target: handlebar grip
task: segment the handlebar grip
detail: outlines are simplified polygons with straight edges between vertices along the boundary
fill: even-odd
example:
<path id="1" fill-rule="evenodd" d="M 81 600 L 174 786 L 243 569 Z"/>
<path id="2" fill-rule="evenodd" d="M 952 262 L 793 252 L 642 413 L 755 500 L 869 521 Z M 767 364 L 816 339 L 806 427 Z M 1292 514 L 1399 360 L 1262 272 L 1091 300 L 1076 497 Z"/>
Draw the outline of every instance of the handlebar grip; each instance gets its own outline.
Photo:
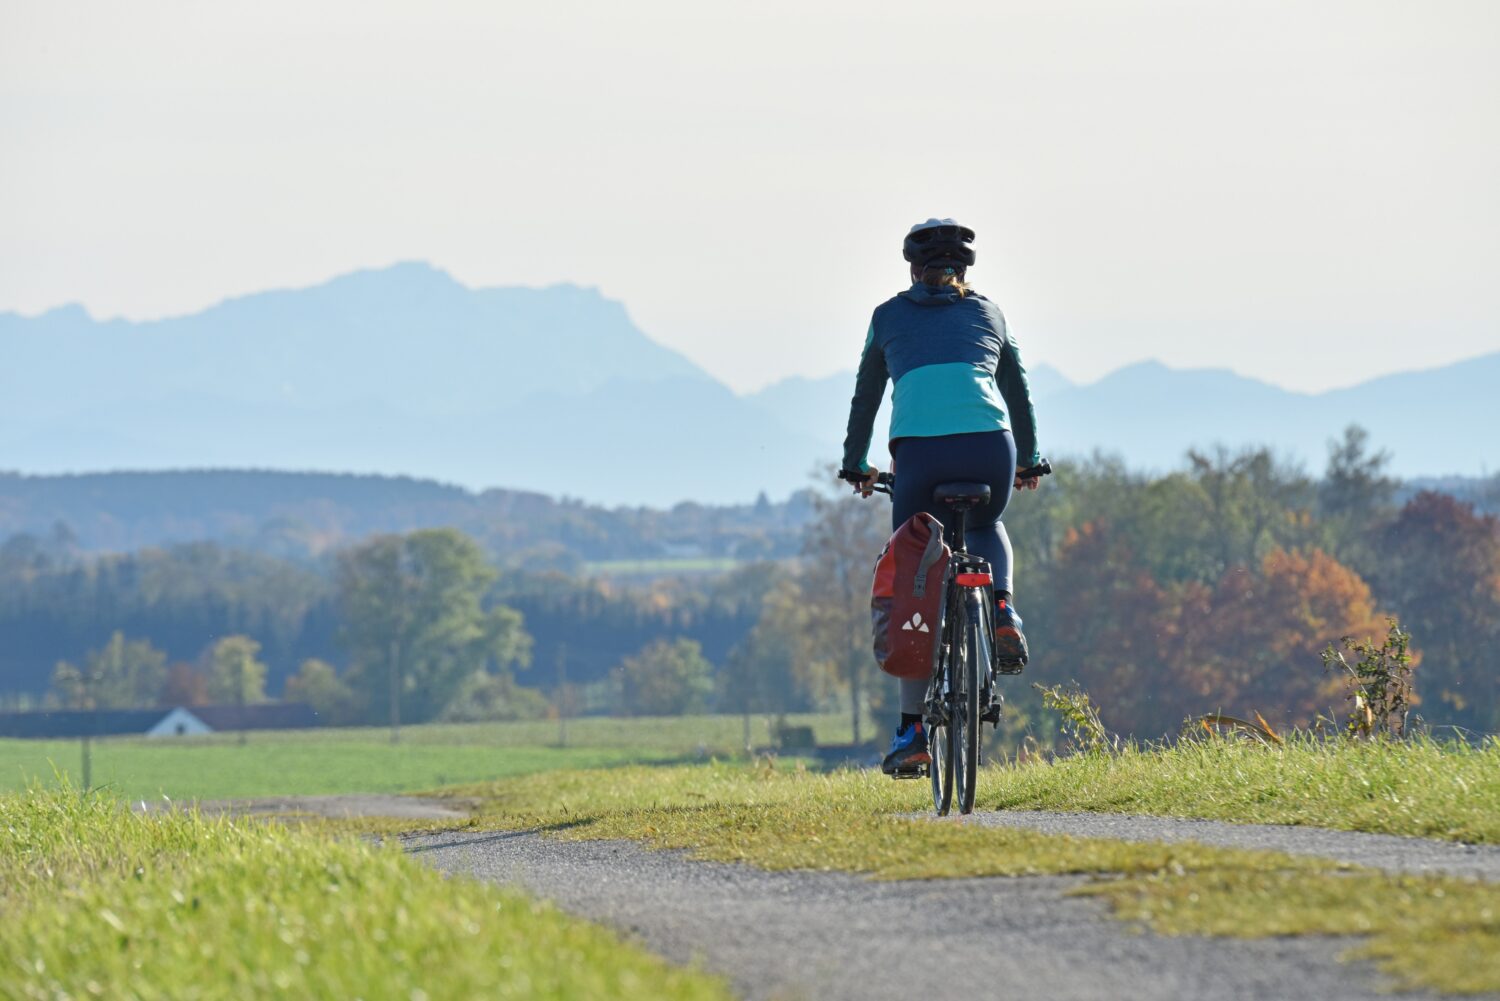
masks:
<path id="1" fill-rule="evenodd" d="M 858 484 L 864 482 L 868 474 L 853 470 L 841 469 L 838 473 L 838 478 L 845 481 Z M 875 480 L 876 484 L 888 486 L 894 484 L 894 474 L 887 472 L 882 472 L 877 475 Z"/>
<path id="2" fill-rule="evenodd" d="M 868 488 L 873 492 L 893 496 L 893 486 L 895 478 L 893 473 L 883 472 L 877 474 L 873 484 Z M 838 473 L 838 478 L 855 485 L 855 493 L 861 493 L 868 474 L 857 471 L 841 469 Z"/>
<path id="3" fill-rule="evenodd" d="M 1049 460 L 1043 458 L 1038 464 L 1018 474 L 1018 478 L 1024 480 L 1038 479 L 1043 476 L 1051 474 L 1053 470 Z"/>

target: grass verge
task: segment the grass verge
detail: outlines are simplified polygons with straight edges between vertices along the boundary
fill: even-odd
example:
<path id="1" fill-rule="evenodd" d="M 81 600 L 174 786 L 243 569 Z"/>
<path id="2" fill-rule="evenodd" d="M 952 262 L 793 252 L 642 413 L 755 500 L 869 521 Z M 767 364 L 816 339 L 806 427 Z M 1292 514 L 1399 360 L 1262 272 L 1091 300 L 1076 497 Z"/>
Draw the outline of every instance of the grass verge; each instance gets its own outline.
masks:
<path id="1" fill-rule="evenodd" d="M 821 774 L 738 763 L 699 766 L 562 773 L 524 777 L 450 791 L 479 804 L 474 826 L 507 829 L 540 828 L 564 839 L 625 838 L 655 847 L 687 849 L 695 858 L 746 862 L 772 869 L 844 870 L 891 878 L 1089 874 L 1100 878 L 1080 891 L 1104 896 L 1121 918 L 1141 921 L 1161 933 L 1253 937 L 1306 934 L 1362 936 L 1353 954 L 1372 958 L 1402 985 L 1461 993 L 1500 989 L 1500 886 L 1460 880 L 1399 877 L 1315 859 L 1191 844 L 1146 844 L 1044 835 L 1029 831 L 904 819 L 893 814 L 926 811 L 925 783 L 892 783 L 880 775 L 857 772 Z"/>
<path id="2" fill-rule="evenodd" d="M 1276 824 L 1294 824 L 1485 843 L 1500 843 L 1500 739 L 1477 746 L 1428 740 L 1359 742 L 1321 740 L 1295 734 L 1279 747 L 1226 739 L 1184 741 L 1167 748 L 1129 748 L 1117 755 L 1082 755 L 1050 762 L 1044 760 L 988 770 L 977 800 L 976 809 L 1022 808 L 1135 813 Z"/>
<path id="3" fill-rule="evenodd" d="M 669 966 L 608 933 L 521 895 L 462 880 L 446 880 L 389 848 L 321 837 L 287 827 L 177 814 L 146 817 L 130 814 L 116 801 L 63 790 L 0 796 L 0 995 L 9 999 L 85 997 L 228 999 L 286 997 L 436 998 L 459 997 L 728 999 L 729 991 L 719 980 Z"/>

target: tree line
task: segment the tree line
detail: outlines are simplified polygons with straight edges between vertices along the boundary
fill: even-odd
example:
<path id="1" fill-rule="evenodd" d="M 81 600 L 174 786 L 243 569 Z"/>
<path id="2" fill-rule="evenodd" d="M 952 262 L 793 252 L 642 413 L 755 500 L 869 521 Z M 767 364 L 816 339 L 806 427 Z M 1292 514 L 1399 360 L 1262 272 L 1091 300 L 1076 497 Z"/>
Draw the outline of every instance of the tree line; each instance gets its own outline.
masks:
<path id="1" fill-rule="evenodd" d="M 1004 518 L 1016 550 L 1016 603 L 1025 620 L 1034 658 L 1023 680 L 1052 684 L 1075 682 L 1095 697 L 1116 731 L 1146 739 L 1174 735 L 1188 716 L 1218 711 L 1260 714 L 1280 725 L 1309 726 L 1338 714 L 1343 680 L 1324 671 L 1322 653 L 1347 637 L 1362 641 L 1385 636 L 1396 619 L 1411 636 L 1417 711 L 1427 724 L 1483 733 L 1500 731 L 1500 520 L 1464 500 L 1435 491 L 1404 492 L 1362 430 L 1353 426 L 1331 445 L 1326 470 L 1316 479 L 1264 449 L 1192 451 L 1182 469 L 1165 475 L 1140 474 L 1105 456 L 1057 463 L 1057 474 L 1038 491 L 1017 496 Z M 834 699 L 849 707 L 858 729 L 862 709 L 893 716 L 894 687 L 874 670 L 861 590 L 888 525 L 885 505 L 829 495 L 804 536 L 803 559 L 769 587 L 759 619 L 729 657 L 726 704 L 758 712 Z M 1025 684 L 1007 686 L 1013 732 L 1030 726 L 1049 738 L 1039 695 Z"/>
<path id="2" fill-rule="evenodd" d="M 837 492 L 813 492 L 795 558 L 745 564 L 729 574 L 629 585 L 544 567 L 501 567 L 475 539 L 451 528 L 376 536 L 310 564 L 201 544 L 91 558 L 75 551 L 65 533 L 15 536 L 0 547 L 0 666 L 8 686 L 63 698 L 92 657 L 123 665 L 107 700 L 189 700 L 225 691 L 220 661 L 261 664 L 236 676 L 263 679 L 245 698 L 273 692 L 310 703 L 339 723 L 497 718 L 555 713 L 783 712 L 841 705 L 865 738 L 894 712 L 894 686 L 876 672 L 870 653 L 868 590 L 871 566 L 890 528 L 888 506 Z M 1500 524 L 1468 501 L 1435 491 L 1404 492 L 1359 428 L 1349 429 L 1316 479 L 1264 449 L 1192 452 L 1181 469 L 1162 476 L 1135 472 L 1104 456 L 1064 463 L 1042 490 L 1018 497 L 1005 517 L 1017 554 L 1016 598 L 1036 655 L 1026 680 L 1079 683 L 1095 697 L 1115 730 L 1144 738 L 1172 734 L 1187 715 L 1222 710 L 1305 726 L 1334 709 L 1340 685 L 1322 669 L 1320 654 L 1330 643 L 1384 635 L 1393 616 L 1411 633 L 1417 707 L 1428 723 L 1491 733 L 1500 727 Z M 1013 726 L 1046 728 L 1034 694 L 1025 684 L 1010 686 Z"/>

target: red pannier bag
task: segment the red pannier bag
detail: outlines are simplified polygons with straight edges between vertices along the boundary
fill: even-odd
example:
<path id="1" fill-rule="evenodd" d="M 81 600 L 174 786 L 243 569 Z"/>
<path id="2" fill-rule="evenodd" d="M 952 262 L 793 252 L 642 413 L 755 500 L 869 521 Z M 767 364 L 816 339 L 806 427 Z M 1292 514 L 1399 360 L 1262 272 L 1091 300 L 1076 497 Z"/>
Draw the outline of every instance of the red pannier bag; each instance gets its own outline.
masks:
<path id="1" fill-rule="evenodd" d="M 890 538 L 876 564 L 872 588 L 871 610 L 875 657 L 883 671 L 898 678 L 918 680 L 929 678 L 933 670 L 934 647 L 938 634 L 944 576 L 951 553 L 943 538 L 942 522 L 929 513 L 919 512 L 906 521 Z"/>

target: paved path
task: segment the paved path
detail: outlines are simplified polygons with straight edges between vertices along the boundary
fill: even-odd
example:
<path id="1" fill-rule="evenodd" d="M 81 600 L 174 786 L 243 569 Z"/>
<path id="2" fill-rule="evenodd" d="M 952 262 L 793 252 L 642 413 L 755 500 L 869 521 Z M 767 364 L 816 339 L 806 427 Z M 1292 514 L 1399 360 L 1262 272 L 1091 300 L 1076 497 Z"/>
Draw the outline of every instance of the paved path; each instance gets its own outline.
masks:
<path id="1" fill-rule="evenodd" d="M 1342 1001 L 1383 998 L 1386 984 L 1368 964 L 1339 964 L 1335 957 L 1350 941 L 1310 938 L 1249 941 L 1159 937 L 1108 916 L 1103 901 L 1064 895 L 1082 880 L 1071 877 L 878 882 L 847 874 L 761 871 L 750 866 L 688 861 L 681 853 L 648 851 L 630 842 L 565 842 L 530 832 L 465 833 L 409 838 L 408 851 L 439 870 L 523 887 L 581 916 L 613 926 L 674 962 L 693 962 L 728 976 L 737 992 L 753 1001 L 895 1001 L 993 998 L 1080 1001 L 1244 999 Z"/>
<path id="2" fill-rule="evenodd" d="M 1448 874 L 1500 882 L 1500 845 L 1470 845 L 1429 839 L 1280 825 L 1240 824 L 1214 821 L 1116 814 L 1007 810 L 978 812 L 962 818 L 956 816 L 934 822 L 1029 828 L 1047 833 L 1135 841 L 1192 841 L 1219 846 L 1317 856 L 1390 871 L 1423 874 Z"/>

